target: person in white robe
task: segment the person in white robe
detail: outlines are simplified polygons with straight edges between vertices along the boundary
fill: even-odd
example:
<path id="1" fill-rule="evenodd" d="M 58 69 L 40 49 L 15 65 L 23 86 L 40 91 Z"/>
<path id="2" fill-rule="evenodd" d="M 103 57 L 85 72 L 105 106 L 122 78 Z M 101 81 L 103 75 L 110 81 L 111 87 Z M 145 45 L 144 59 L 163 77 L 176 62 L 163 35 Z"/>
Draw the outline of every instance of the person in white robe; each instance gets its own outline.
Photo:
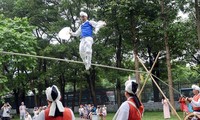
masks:
<path id="1" fill-rule="evenodd" d="M 86 70 L 89 70 L 91 66 L 92 53 L 93 37 L 93 28 L 95 28 L 94 34 L 95 32 L 96 34 L 99 30 L 101 28 L 106 25 L 106 23 L 102 21 L 97 22 L 90 20 L 89 22 L 87 13 L 84 12 L 80 12 L 80 15 L 82 23 L 76 32 L 71 32 L 69 33 L 73 36 L 78 36 L 76 37 L 80 36 L 81 37 L 80 42 L 79 49 L 79 53 L 85 65 Z"/>

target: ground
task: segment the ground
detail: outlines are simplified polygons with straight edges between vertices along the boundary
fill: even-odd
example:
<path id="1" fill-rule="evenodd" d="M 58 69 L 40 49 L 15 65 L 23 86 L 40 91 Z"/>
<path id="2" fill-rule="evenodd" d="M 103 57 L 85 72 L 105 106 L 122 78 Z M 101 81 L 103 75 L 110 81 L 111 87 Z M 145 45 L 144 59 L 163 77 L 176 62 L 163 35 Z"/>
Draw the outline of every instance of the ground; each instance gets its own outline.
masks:
<path id="1" fill-rule="evenodd" d="M 161 112 L 145 112 L 142 120 L 164 120 L 163 115 L 163 113 Z M 108 113 L 107 119 L 105 120 L 112 120 L 112 119 L 114 115 L 114 113 Z M 179 119 L 175 116 L 174 116 L 169 120 L 177 120 Z M 181 112 L 177 113 L 180 115 L 181 118 L 183 115 Z M 12 120 L 19 120 L 19 118 L 17 117 L 14 119 Z M 78 116 L 78 114 L 74 114 L 76 115 L 77 118 Z"/>

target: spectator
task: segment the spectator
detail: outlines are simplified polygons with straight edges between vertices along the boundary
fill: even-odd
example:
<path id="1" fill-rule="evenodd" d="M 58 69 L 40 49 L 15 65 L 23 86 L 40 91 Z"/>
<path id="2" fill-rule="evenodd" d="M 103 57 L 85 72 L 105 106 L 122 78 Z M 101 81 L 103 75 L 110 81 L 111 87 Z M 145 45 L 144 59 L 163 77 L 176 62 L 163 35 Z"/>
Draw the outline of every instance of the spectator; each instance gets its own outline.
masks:
<path id="1" fill-rule="evenodd" d="M 36 120 L 37 115 L 38 117 L 39 111 L 38 107 L 34 107 L 33 114 L 34 114 L 33 119 L 34 120 Z"/>
<path id="2" fill-rule="evenodd" d="M 170 112 L 169 107 L 168 100 L 163 97 L 162 102 L 163 106 L 164 118 L 165 119 L 170 119 Z"/>
<path id="3" fill-rule="evenodd" d="M 88 115 L 87 115 L 89 120 L 90 118 L 91 120 L 91 114 L 90 116 L 92 108 L 91 104 L 88 104 L 87 107 Z"/>
<path id="4" fill-rule="evenodd" d="M 20 116 L 20 120 L 24 120 L 25 119 L 26 109 L 26 105 L 25 107 L 24 102 L 21 102 L 21 106 L 19 108 Z"/>
<path id="5" fill-rule="evenodd" d="M 31 116 L 26 110 L 25 119 L 26 120 L 32 120 Z"/>
<path id="6" fill-rule="evenodd" d="M 85 119 L 89 119 L 88 115 L 89 115 L 88 109 L 85 107 L 84 108 L 84 117 Z"/>
<path id="7" fill-rule="evenodd" d="M 91 104 L 88 104 L 87 107 L 88 112 L 89 112 L 93 109 L 92 108 Z"/>
<path id="8" fill-rule="evenodd" d="M 12 107 L 11 106 L 9 103 L 3 103 L 5 104 L 1 107 L 2 111 L 3 109 L 2 120 L 10 120 L 11 115 L 10 117 L 10 111 Z"/>
<path id="9" fill-rule="evenodd" d="M 91 120 L 97 120 L 98 118 L 96 112 L 96 108 L 92 103 L 91 108 L 91 110 L 89 115 Z"/>
<path id="10" fill-rule="evenodd" d="M 103 120 L 106 120 L 107 112 L 107 107 L 104 105 L 102 108 L 102 112 Z"/>
<path id="11" fill-rule="evenodd" d="M 84 118 L 84 110 L 83 105 L 80 105 L 79 112 L 79 114 L 80 118 Z"/>
<path id="12" fill-rule="evenodd" d="M 60 100 L 61 98 L 60 92 L 57 87 L 58 86 L 53 85 L 52 87 L 48 87 L 46 90 L 46 95 L 48 104 L 48 108 L 45 110 L 41 111 L 39 115 L 35 118 L 38 120 L 75 120 L 74 114 L 73 114 L 72 110 L 68 108 L 64 108 Z"/>
<path id="13" fill-rule="evenodd" d="M 103 115 L 102 112 L 102 108 L 99 106 L 97 106 L 96 113 L 98 118 L 99 119 L 97 120 L 102 119 Z"/>

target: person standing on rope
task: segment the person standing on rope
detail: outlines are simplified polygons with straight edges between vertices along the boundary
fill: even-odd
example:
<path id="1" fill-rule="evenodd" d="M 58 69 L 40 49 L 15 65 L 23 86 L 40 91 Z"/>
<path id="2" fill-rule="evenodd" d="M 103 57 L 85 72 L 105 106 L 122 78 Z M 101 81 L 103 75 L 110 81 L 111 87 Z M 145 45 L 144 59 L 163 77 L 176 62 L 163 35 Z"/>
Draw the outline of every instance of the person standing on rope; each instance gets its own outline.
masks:
<path id="1" fill-rule="evenodd" d="M 76 32 L 71 32 L 70 34 L 73 36 L 81 36 L 81 40 L 79 41 L 81 41 L 79 47 L 79 52 L 82 59 L 85 65 L 86 70 L 89 70 L 91 66 L 92 52 L 93 36 L 93 28 L 95 28 L 95 33 L 97 33 L 100 28 L 106 25 L 106 24 L 107 23 L 103 22 L 98 23 L 100 22 L 90 21 L 89 22 L 88 17 L 87 13 L 83 12 L 80 12 L 80 15 L 82 23 Z"/>
<path id="2" fill-rule="evenodd" d="M 128 80 L 127 82 L 126 80 L 125 87 L 125 96 L 127 100 L 127 101 L 124 102 L 120 107 L 114 117 L 113 120 L 141 120 L 143 115 L 144 109 L 144 107 L 140 101 L 136 94 L 138 86 L 138 85 L 135 80 Z"/>
<path id="3" fill-rule="evenodd" d="M 196 85 L 192 85 L 193 93 L 194 94 L 193 98 L 186 98 L 187 101 L 191 102 L 191 104 L 193 108 L 194 112 L 200 113 L 200 87 Z"/>
<path id="4" fill-rule="evenodd" d="M 71 109 L 67 108 L 64 108 L 61 102 L 60 101 L 61 97 L 60 92 L 57 87 L 58 86 L 53 85 L 52 87 L 48 87 L 46 90 L 46 95 L 48 103 L 48 108 L 45 110 L 41 111 L 39 115 L 36 118 L 36 120 L 75 120 L 74 114 Z"/>

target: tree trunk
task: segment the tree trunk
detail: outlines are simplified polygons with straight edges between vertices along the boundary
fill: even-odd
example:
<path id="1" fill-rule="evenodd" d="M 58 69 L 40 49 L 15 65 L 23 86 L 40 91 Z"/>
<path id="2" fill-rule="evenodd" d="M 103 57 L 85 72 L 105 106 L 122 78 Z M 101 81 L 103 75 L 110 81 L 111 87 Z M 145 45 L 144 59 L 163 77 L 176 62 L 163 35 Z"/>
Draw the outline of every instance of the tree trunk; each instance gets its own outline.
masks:
<path id="1" fill-rule="evenodd" d="M 86 75 L 87 80 L 89 87 L 89 88 L 91 95 L 92 100 L 94 105 L 97 105 L 96 94 L 95 90 L 95 86 L 96 72 L 94 66 L 91 71 L 90 69 L 90 74 L 88 75 Z"/>
<path id="2" fill-rule="evenodd" d="M 80 85 L 79 98 L 79 105 L 82 104 L 82 85 Z"/>
<path id="3" fill-rule="evenodd" d="M 200 47 L 200 11 L 199 0 L 195 0 L 195 9 L 196 13 L 195 11 L 196 15 L 196 19 L 197 33 L 199 45 L 199 49 Z"/>
<path id="4" fill-rule="evenodd" d="M 164 0 L 161 0 L 161 11 L 163 23 L 164 37 L 165 46 L 166 50 L 166 61 L 167 65 L 168 77 L 169 93 L 170 101 L 173 107 L 175 108 L 174 95 L 172 87 L 173 89 L 173 83 L 171 69 L 171 65 L 170 60 L 171 62 L 170 54 L 170 50 L 168 42 L 168 38 L 167 25 L 167 14 L 166 16 L 164 5 L 165 7 L 164 2 Z M 175 115 L 175 112 L 172 111 L 172 115 Z"/>
<path id="5" fill-rule="evenodd" d="M 93 67 L 92 71 L 91 69 L 92 72 L 90 80 L 92 86 L 91 87 L 92 94 L 93 98 L 94 105 L 97 105 L 96 95 L 95 88 L 96 75 L 96 71 L 94 67 Z"/>
<path id="6" fill-rule="evenodd" d="M 154 65 L 152 64 L 156 61 L 154 61 L 153 58 L 156 58 L 157 54 L 153 55 L 152 54 L 151 48 L 148 44 L 147 49 L 149 56 L 149 64 L 150 68 L 149 69 Z M 153 94 L 154 98 L 154 102 L 159 102 L 159 91 L 157 87 L 153 81 L 152 80 Z M 158 67 L 159 65 L 159 61 L 157 61 L 152 71 L 152 75 L 153 74 L 157 76 L 158 78 L 159 76 L 156 75 L 158 75 L 159 75 L 159 71 Z M 153 77 L 158 84 L 159 84 L 159 82 L 157 78 L 153 76 Z"/>
<path id="7" fill-rule="evenodd" d="M 159 90 L 156 86 L 154 82 L 153 81 L 153 86 L 154 98 L 154 102 L 159 102 L 160 101 L 159 98 Z M 159 79 L 160 75 L 159 63 L 159 59 L 158 59 L 155 65 L 153 71 L 152 69 L 152 74 L 158 77 Z M 159 80 L 157 78 L 153 76 L 154 79 L 159 86 Z M 154 53 L 153 56 L 154 56 L 154 60 L 155 60 L 156 57 L 158 53 Z M 154 62 L 156 61 L 154 61 L 152 61 Z"/>
<path id="8" fill-rule="evenodd" d="M 173 81 L 172 83 L 173 80 L 172 79 L 171 66 L 170 59 L 171 61 L 170 56 L 170 52 L 168 42 L 168 37 L 166 32 L 165 35 L 165 40 L 166 54 L 166 59 L 167 65 L 168 77 L 169 91 L 169 93 L 170 101 L 173 107 L 175 108 L 174 97 L 173 88 L 172 90 L 173 86 Z M 175 114 L 172 110 L 172 114 L 175 115 Z"/>
<path id="9" fill-rule="evenodd" d="M 136 20 L 135 19 L 132 11 L 130 11 L 131 21 L 130 19 L 131 31 L 131 36 L 133 37 L 131 37 L 133 45 L 133 51 L 135 66 L 135 77 L 138 84 L 138 90 L 140 90 L 140 73 L 138 72 L 139 70 L 139 61 L 137 57 L 138 55 L 138 42 L 139 42 L 137 38 L 136 37 Z"/>
<path id="10" fill-rule="evenodd" d="M 43 72 L 45 72 L 46 74 L 47 68 L 47 60 L 44 59 L 43 62 L 43 68 L 42 66 Z M 45 86 L 46 88 L 49 87 L 48 81 L 45 76 L 44 80 L 45 78 Z"/>
<path id="11" fill-rule="evenodd" d="M 116 67 L 121 67 L 122 55 L 122 37 L 120 29 L 118 23 L 116 23 L 116 28 L 119 35 L 118 42 L 116 46 L 117 46 L 116 49 L 117 49 L 116 52 Z M 121 82 L 119 78 L 117 76 L 116 80 L 116 84 L 117 98 L 117 104 L 119 108 L 122 102 L 121 101 Z M 121 71 L 117 71 L 118 73 Z"/>
<path id="12" fill-rule="evenodd" d="M 19 102 L 18 97 L 19 95 L 18 90 L 14 89 L 13 91 L 14 93 L 14 97 L 15 101 L 16 109 L 17 114 L 19 114 Z"/>
<path id="13" fill-rule="evenodd" d="M 35 106 L 38 106 L 37 95 L 36 91 L 35 90 L 34 88 L 33 90 L 32 90 L 34 94 L 34 98 Z"/>
<path id="14" fill-rule="evenodd" d="M 25 93 L 26 95 L 25 90 L 26 89 L 22 88 L 20 96 L 20 102 L 24 102 L 26 105 L 25 101 L 26 103 L 25 98 Z"/>
<path id="15" fill-rule="evenodd" d="M 65 81 L 66 83 L 64 76 L 63 72 L 62 74 L 61 72 L 60 78 L 60 82 L 61 96 L 61 101 L 63 105 L 64 107 L 65 105 Z"/>
<path id="16" fill-rule="evenodd" d="M 43 89 L 42 86 L 38 86 L 38 96 L 37 94 L 38 98 L 37 100 L 38 106 L 42 106 L 42 93 Z"/>
<path id="17" fill-rule="evenodd" d="M 73 94 L 72 107 L 72 111 L 74 111 L 75 103 L 76 98 L 75 100 L 76 96 L 76 77 L 73 81 L 73 90 L 74 88 Z"/>
<path id="18" fill-rule="evenodd" d="M 116 79 L 116 85 L 117 99 L 117 104 L 119 108 L 121 104 L 121 83 L 119 79 Z"/>
<path id="19" fill-rule="evenodd" d="M 138 90 L 140 90 L 140 79 L 139 66 L 139 61 L 137 57 L 138 56 L 138 52 L 136 46 L 134 49 L 134 54 L 135 62 L 134 60 L 135 64 L 135 71 L 136 69 L 135 73 L 135 77 L 138 84 Z"/>

